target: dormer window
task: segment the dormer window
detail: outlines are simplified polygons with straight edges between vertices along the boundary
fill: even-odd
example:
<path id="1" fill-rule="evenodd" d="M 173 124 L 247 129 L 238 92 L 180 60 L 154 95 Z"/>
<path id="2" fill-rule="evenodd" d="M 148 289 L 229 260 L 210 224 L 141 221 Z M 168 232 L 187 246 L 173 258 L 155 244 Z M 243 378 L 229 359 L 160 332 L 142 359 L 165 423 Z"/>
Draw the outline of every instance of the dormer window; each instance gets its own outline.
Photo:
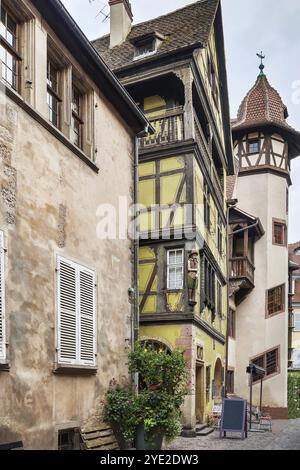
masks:
<path id="1" fill-rule="evenodd" d="M 161 43 L 165 38 L 161 34 L 157 33 L 152 33 L 138 38 L 133 41 L 133 44 L 135 48 L 135 53 L 134 60 L 138 60 L 155 54 L 157 51 Z"/>
<path id="2" fill-rule="evenodd" d="M 148 41 L 138 46 L 136 52 L 136 56 L 144 56 L 155 52 L 155 42 L 153 39 L 152 41 Z"/>

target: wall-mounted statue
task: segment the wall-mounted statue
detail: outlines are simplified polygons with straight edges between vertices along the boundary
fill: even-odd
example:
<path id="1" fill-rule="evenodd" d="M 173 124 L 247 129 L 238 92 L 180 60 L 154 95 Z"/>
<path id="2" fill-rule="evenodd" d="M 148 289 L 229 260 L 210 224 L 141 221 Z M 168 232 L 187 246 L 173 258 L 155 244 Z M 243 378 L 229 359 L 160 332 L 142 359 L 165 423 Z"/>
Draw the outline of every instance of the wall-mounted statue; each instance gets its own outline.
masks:
<path id="1" fill-rule="evenodd" d="M 193 250 L 189 253 L 188 260 L 188 270 L 187 268 L 188 274 L 187 273 L 188 281 L 188 289 L 189 301 L 190 305 L 196 305 L 196 290 L 198 286 L 199 272 L 199 254 L 197 250 Z"/>

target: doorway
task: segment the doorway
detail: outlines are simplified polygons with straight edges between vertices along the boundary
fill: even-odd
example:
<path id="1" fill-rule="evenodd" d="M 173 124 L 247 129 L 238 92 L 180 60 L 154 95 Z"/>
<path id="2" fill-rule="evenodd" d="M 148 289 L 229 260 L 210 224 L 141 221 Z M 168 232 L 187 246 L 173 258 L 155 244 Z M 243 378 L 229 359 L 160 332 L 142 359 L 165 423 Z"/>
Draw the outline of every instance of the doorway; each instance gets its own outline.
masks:
<path id="1" fill-rule="evenodd" d="M 222 370 L 222 363 L 220 359 L 218 358 L 215 365 L 214 378 L 214 386 L 215 388 L 214 393 L 214 397 L 215 403 L 218 403 L 222 401 L 222 389 L 223 385 Z"/>
<path id="2" fill-rule="evenodd" d="M 204 379 L 204 368 L 203 364 L 196 363 L 196 382 L 195 395 L 196 419 L 197 423 L 202 424 L 204 421 L 205 402 Z"/>

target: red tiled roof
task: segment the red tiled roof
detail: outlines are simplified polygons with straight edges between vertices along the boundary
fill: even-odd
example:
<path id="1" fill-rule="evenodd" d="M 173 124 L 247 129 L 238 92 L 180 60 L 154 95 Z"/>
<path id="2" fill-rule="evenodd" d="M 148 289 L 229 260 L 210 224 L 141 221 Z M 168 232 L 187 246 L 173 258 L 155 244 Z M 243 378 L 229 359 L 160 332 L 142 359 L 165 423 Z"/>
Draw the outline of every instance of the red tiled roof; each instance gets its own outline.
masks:
<path id="1" fill-rule="evenodd" d="M 135 48 L 133 42 L 140 37 L 152 33 L 159 33 L 167 38 L 162 43 L 154 57 L 158 57 L 164 54 L 179 50 L 189 46 L 198 45 L 205 46 L 208 42 L 210 33 L 216 16 L 219 0 L 198 0 L 198 1 L 167 14 L 139 24 L 134 25 L 125 41 L 120 45 L 110 49 L 109 44 L 110 41 L 109 34 L 92 42 L 93 46 L 113 71 L 135 63 L 139 64 L 150 59 L 134 61 L 134 56 Z"/>
<path id="2" fill-rule="evenodd" d="M 289 254 L 289 260 L 290 260 L 298 265 L 300 265 L 300 255 L 295 252 L 298 249 L 300 249 L 300 241 L 292 244 L 289 244 L 288 248 Z M 300 274 L 300 268 L 299 270 L 294 273 L 298 275 Z"/>
<path id="3" fill-rule="evenodd" d="M 267 78 L 264 74 L 260 74 L 257 79 L 255 84 L 252 89 L 248 92 L 241 104 L 239 109 L 237 119 L 232 121 L 232 128 L 234 133 L 246 129 L 258 129 L 269 125 L 278 128 L 289 141 L 290 145 L 290 159 L 300 155 L 300 133 L 290 126 L 286 121 L 288 117 L 288 111 L 279 94 L 270 84 Z"/>
<path id="4" fill-rule="evenodd" d="M 287 108 L 284 104 L 278 92 L 273 88 L 271 86 L 266 76 L 263 74 L 258 77 L 253 88 L 248 93 L 242 102 L 239 109 L 237 120 L 233 126 L 234 128 L 239 127 L 244 124 L 252 124 L 256 122 L 260 123 L 264 122 L 279 123 L 282 125 L 287 125 L 286 118 L 288 117 Z"/>

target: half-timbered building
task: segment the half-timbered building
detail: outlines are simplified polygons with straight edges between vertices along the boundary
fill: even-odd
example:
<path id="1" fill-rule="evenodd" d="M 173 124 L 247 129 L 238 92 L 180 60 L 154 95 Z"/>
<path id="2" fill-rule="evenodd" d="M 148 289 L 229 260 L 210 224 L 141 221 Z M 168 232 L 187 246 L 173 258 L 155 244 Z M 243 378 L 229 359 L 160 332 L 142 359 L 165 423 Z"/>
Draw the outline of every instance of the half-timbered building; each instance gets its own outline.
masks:
<path id="1" fill-rule="evenodd" d="M 184 427 L 193 432 L 196 422 L 203 422 L 212 411 L 215 403 L 221 400 L 224 384 L 227 314 L 227 282 L 226 234 L 227 218 L 225 186 L 227 175 L 233 171 L 233 165 L 221 6 L 218 0 L 202 0 L 158 18 L 132 26 L 132 14 L 130 2 L 126 0 L 111 0 L 111 34 L 95 41 L 93 45 L 110 66 L 149 119 L 156 132 L 139 141 L 140 256 L 139 267 L 140 315 L 140 340 L 155 342 L 170 349 L 179 348 L 184 352 L 189 369 L 189 391 L 184 408 Z"/>

